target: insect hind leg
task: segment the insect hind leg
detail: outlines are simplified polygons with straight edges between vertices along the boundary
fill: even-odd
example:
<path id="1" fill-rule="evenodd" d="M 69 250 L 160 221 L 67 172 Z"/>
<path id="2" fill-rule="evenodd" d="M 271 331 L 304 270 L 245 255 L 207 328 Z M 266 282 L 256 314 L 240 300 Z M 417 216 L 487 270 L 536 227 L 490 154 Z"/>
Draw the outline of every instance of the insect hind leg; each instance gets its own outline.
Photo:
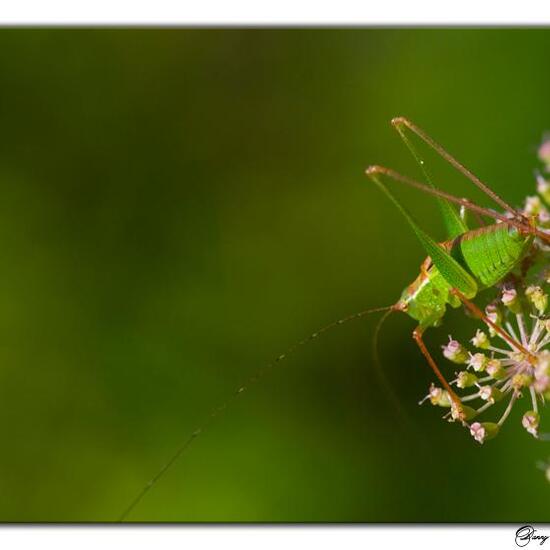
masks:
<path id="1" fill-rule="evenodd" d="M 404 117 L 395 117 L 391 122 L 394 127 L 405 141 L 407 144 L 407 140 L 402 128 L 406 128 L 422 140 L 442 158 L 451 165 L 502 208 L 516 217 L 518 216 L 518 211 L 506 202 L 496 193 L 455 158 L 430 136 L 426 132 Z"/>

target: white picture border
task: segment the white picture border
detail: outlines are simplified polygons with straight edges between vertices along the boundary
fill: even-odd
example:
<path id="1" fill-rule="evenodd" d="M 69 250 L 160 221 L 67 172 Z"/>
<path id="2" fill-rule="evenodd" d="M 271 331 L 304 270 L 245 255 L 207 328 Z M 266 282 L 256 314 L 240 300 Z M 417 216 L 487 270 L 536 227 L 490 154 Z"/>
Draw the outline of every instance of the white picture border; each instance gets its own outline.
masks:
<path id="1" fill-rule="evenodd" d="M 550 24 L 550 3 L 546 0 L 525 0 L 521 2 L 466 0 L 455 2 L 420 0 L 386 0 L 380 2 L 341 0 L 337 2 L 284 0 L 265 2 L 258 0 L 203 0 L 199 2 L 187 2 L 183 0 L 96 0 L 92 1 L 64 0 L 21 0 L 3 2 L 0 11 L 0 26 L 61 26 L 72 25 L 95 26 L 355 26 L 515 26 L 519 25 L 540 26 Z M 317 550 L 360 550 L 384 548 L 418 548 L 451 550 L 530 547 L 550 546 L 546 541 L 515 539 L 519 525 L 481 526 L 404 526 L 392 525 L 370 526 L 150 526 L 0 526 L 0 543 L 3 548 L 76 549 L 83 550 L 103 548 L 158 548 L 164 550 L 195 548 L 217 548 L 225 550 L 286 550 L 290 548 L 313 548 Z M 542 536 L 550 535 L 550 527 L 534 526 Z"/>
<path id="2" fill-rule="evenodd" d="M 76 0 L 3 0 L 0 11 L 0 24 L 7 25 L 175 25 L 210 26 L 231 25 L 235 26 L 278 25 L 356 26 L 377 25 L 391 26 L 402 25 L 537 25 L 550 24 L 550 3 L 546 0 L 525 0 L 513 2 L 506 0 L 464 0 L 448 2 L 440 0 L 386 0 L 382 1 L 362 0 L 341 0 L 329 2 L 325 0 L 281 0 L 268 2 L 259 0 L 203 0 L 194 2 L 183 0 Z"/>

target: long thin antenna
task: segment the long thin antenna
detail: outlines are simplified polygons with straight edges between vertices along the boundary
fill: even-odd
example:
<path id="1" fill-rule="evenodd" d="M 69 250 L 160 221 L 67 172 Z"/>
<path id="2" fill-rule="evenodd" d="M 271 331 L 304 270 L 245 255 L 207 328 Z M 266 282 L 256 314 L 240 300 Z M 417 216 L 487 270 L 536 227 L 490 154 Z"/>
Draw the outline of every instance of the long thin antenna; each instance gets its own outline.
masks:
<path id="1" fill-rule="evenodd" d="M 276 366 L 302 346 L 317 338 L 322 334 L 336 327 L 351 321 L 359 319 L 369 314 L 385 311 L 389 313 L 396 310 L 395 305 L 370 309 L 359 312 L 333 322 L 323 327 L 302 340 L 289 347 L 286 351 L 247 379 L 243 385 L 239 386 L 227 400 L 212 410 L 201 426 L 185 439 L 166 464 L 164 464 L 148 483 L 144 486 L 121 515 L 118 520 L 120 522 L 124 521 L 148 492 L 164 475 L 185 452 L 199 435 L 208 429 L 217 417 L 241 395 L 251 386 L 257 382 Z"/>
<path id="2" fill-rule="evenodd" d="M 387 311 L 379 320 L 376 325 L 373 335 L 372 346 L 373 361 L 376 374 L 380 385 L 388 396 L 390 401 L 400 420 L 406 425 L 410 427 L 412 423 L 409 417 L 404 410 L 400 401 L 388 379 L 382 366 L 379 351 L 379 338 L 382 326 L 390 315 L 392 313 L 398 309 L 392 308 Z"/>
<path id="3" fill-rule="evenodd" d="M 405 126 L 415 134 L 434 150 L 444 159 L 448 162 L 482 191 L 501 207 L 515 216 L 518 214 L 517 210 L 507 203 L 502 198 L 457 160 L 423 130 L 417 126 L 405 117 L 395 117 L 391 122 L 394 127 L 399 131 L 400 127 Z"/>

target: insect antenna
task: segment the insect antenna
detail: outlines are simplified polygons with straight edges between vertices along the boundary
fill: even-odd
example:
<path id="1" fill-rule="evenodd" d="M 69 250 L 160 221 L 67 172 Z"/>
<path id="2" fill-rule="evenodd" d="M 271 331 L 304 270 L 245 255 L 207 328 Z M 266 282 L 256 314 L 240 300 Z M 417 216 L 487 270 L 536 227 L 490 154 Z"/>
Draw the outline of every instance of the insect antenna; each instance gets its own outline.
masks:
<path id="1" fill-rule="evenodd" d="M 314 340 L 328 331 L 351 321 L 357 320 L 369 314 L 381 312 L 387 312 L 382 318 L 382 322 L 392 312 L 398 310 L 394 304 L 390 306 L 373 308 L 361 311 L 335 321 L 325 326 L 289 347 L 286 351 L 267 364 L 250 377 L 241 385 L 222 403 L 213 409 L 201 425 L 184 440 L 171 457 L 139 492 L 124 511 L 118 518 L 119 523 L 124 521 L 149 491 L 185 453 L 199 435 L 205 432 L 224 410 L 230 406 L 234 401 L 275 367 L 304 345 Z M 375 334 L 376 338 L 382 323 L 378 323 Z"/>
<path id="2" fill-rule="evenodd" d="M 373 362 L 376 375 L 381 386 L 388 397 L 392 405 L 394 410 L 402 423 L 410 428 L 412 422 L 410 418 L 403 409 L 402 405 L 386 375 L 381 362 L 379 350 L 379 339 L 381 330 L 383 325 L 387 319 L 397 308 L 392 308 L 387 311 L 379 320 L 376 325 L 373 335 L 372 346 Z"/>

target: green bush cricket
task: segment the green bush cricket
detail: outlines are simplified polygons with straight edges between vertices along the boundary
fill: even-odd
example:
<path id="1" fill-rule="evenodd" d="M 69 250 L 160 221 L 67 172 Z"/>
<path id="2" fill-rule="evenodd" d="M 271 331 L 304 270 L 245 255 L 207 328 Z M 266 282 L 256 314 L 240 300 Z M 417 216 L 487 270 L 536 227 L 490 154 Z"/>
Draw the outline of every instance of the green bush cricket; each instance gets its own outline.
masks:
<path id="1" fill-rule="evenodd" d="M 440 326 L 448 306 L 455 308 L 463 305 L 477 318 L 493 329 L 525 363 L 534 366 L 538 360 L 535 354 L 514 334 L 493 320 L 471 301 L 482 291 L 493 287 L 511 277 L 521 278 L 537 256 L 541 253 L 541 243 L 550 244 L 550 235 L 536 225 L 536 216 L 528 216 L 508 204 L 453 157 L 421 129 L 405 118 L 400 117 L 392 120 L 393 125 L 421 167 L 427 184 L 420 183 L 385 167 L 371 166 L 366 171 L 367 176 L 393 203 L 406 219 L 428 256 L 421 266 L 419 275 L 402 293 L 398 301 L 390 306 L 365 310 L 329 324 L 292 346 L 239 387 L 228 400 L 214 409 L 203 424 L 188 437 L 169 460 L 141 490 L 119 518 L 124 521 L 145 495 L 186 451 L 196 438 L 226 409 L 229 404 L 271 369 L 299 348 L 332 328 L 376 312 L 385 312 L 374 331 L 374 354 L 377 363 L 377 337 L 383 322 L 391 313 L 399 311 L 405 313 L 418 323 L 413 332 L 414 339 L 447 394 L 452 417 L 466 425 L 472 416 L 472 409 L 465 407 L 441 372 L 422 339 L 427 328 Z M 505 215 L 480 206 L 467 199 L 458 198 L 437 188 L 434 184 L 423 160 L 407 136 L 407 132 L 414 134 L 461 173 L 505 211 Z M 388 188 L 383 179 L 404 184 L 436 197 L 445 223 L 447 240 L 439 244 L 423 230 Z M 481 226 L 471 230 L 466 221 L 465 211 L 474 212 Z M 490 218 L 493 222 L 484 226 L 482 217 Z"/>
<path id="2" fill-rule="evenodd" d="M 448 306 L 459 307 L 462 303 L 476 316 L 490 326 L 518 351 L 534 364 L 536 358 L 525 346 L 491 320 L 471 301 L 482 290 L 493 287 L 502 281 L 524 262 L 527 266 L 540 249 L 533 243 L 537 237 L 546 242 L 550 242 L 550 236 L 536 227 L 534 217 L 528 218 L 508 204 L 457 161 L 422 130 L 405 118 L 399 117 L 391 121 L 421 166 L 428 182 L 427 186 L 405 177 L 389 169 L 377 166 L 370 166 L 366 172 L 369 177 L 389 198 L 405 217 L 428 255 L 421 267 L 421 273 L 413 283 L 405 289 L 400 299 L 392 308 L 407 314 L 419 323 L 413 333 L 413 337 L 436 375 L 449 394 L 455 406 L 454 414 L 461 420 L 466 420 L 460 400 L 441 373 L 433 358 L 424 344 L 422 336 L 426 329 L 440 324 Z M 410 130 L 448 161 L 508 213 L 508 217 L 481 207 L 465 199 L 459 199 L 435 188 L 422 160 L 405 134 L 405 129 Z M 381 176 L 409 185 L 437 197 L 447 231 L 448 241 L 437 243 L 423 231 L 412 217 L 381 180 Z M 469 228 L 464 218 L 450 203 L 455 203 L 478 214 L 493 218 L 495 223 L 474 229 Z"/>

